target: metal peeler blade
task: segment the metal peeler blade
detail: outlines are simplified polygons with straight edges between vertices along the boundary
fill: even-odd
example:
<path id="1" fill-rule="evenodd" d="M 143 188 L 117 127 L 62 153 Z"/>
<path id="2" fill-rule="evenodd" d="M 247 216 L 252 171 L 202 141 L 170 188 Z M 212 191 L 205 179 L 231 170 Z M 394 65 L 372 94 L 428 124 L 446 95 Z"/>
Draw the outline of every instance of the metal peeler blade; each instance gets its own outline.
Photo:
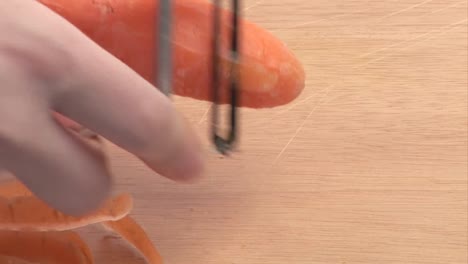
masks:
<path id="1" fill-rule="evenodd" d="M 212 57 L 213 61 L 212 80 L 212 100 L 213 104 L 212 111 L 212 138 L 214 146 L 219 153 L 226 155 L 231 151 L 238 138 L 237 132 L 238 126 L 238 115 L 237 106 L 239 98 L 239 73 L 237 68 L 239 59 L 239 39 L 238 35 L 239 27 L 239 4 L 240 0 L 232 0 L 232 27 L 230 48 L 231 60 L 230 71 L 237 74 L 232 74 L 229 86 L 230 104 L 230 122 L 230 129 L 226 138 L 223 137 L 218 134 L 218 125 L 219 119 L 218 106 L 220 103 L 220 65 L 219 61 L 220 51 L 219 37 L 220 33 L 220 0 L 214 0 L 213 23 L 213 44 Z M 168 97 L 172 92 L 172 77 L 173 79 L 172 66 L 172 27 L 173 19 L 172 14 L 173 8 L 171 0 L 159 0 L 159 8 L 157 21 L 159 21 L 157 47 L 158 53 L 156 79 L 155 85 L 159 89 Z"/>
<path id="2" fill-rule="evenodd" d="M 171 36 L 172 31 L 171 27 L 172 23 L 172 0 L 159 0 L 159 12 L 157 12 L 159 21 L 159 35 L 157 45 L 158 54 L 157 67 L 157 74 L 156 72 L 157 80 L 156 85 L 166 96 L 170 96 L 172 89 L 172 47 L 171 43 L 172 35 Z"/>
<path id="3" fill-rule="evenodd" d="M 213 61 L 212 78 L 213 105 L 212 110 L 212 138 L 215 146 L 218 152 L 226 156 L 230 150 L 231 152 L 238 139 L 238 114 L 237 105 L 238 105 L 240 89 L 239 74 L 238 68 L 240 56 L 239 53 L 239 9 L 239 0 L 231 0 L 232 4 L 231 8 L 232 14 L 231 27 L 232 29 L 231 34 L 230 53 L 231 57 L 230 70 L 231 73 L 229 85 L 230 105 L 229 121 L 230 129 L 227 134 L 227 137 L 222 137 L 218 132 L 219 111 L 218 106 L 220 99 L 219 89 L 221 89 L 220 84 L 220 72 L 219 67 L 220 45 L 218 37 L 220 34 L 221 25 L 220 16 L 220 0 L 214 0 L 213 23 L 213 52 L 212 57 Z"/>

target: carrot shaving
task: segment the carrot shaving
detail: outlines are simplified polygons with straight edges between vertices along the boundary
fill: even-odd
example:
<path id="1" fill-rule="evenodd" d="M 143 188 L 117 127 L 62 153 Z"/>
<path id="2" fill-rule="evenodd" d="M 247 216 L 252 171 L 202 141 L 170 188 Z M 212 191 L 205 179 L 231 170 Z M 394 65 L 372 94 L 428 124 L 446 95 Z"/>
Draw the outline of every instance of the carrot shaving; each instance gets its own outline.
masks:
<path id="1" fill-rule="evenodd" d="M 73 229 L 101 223 L 109 229 L 119 234 L 142 253 L 150 264 L 161 264 L 162 260 L 158 252 L 141 226 L 128 216 L 133 207 L 133 199 L 130 194 L 124 193 L 108 199 L 98 210 L 81 217 L 72 217 L 50 207 L 31 192 L 27 187 L 17 180 L 11 180 L 0 183 L 0 264 L 24 264 L 28 263 L 69 264 L 94 264 L 92 253 L 88 246 Z M 108 157 L 104 149 L 104 140 L 94 133 L 56 114 L 55 119 L 73 136 L 80 140 L 90 150 L 90 154 L 94 155 L 104 163 L 108 167 Z"/>
<path id="2" fill-rule="evenodd" d="M 161 256 L 153 245 L 150 239 L 147 234 L 143 229 L 134 219 L 127 215 L 119 220 L 115 221 L 106 221 L 101 224 L 106 228 L 122 236 L 126 240 L 143 255 L 150 264 L 161 264 L 162 262 Z"/>
<path id="3" fill-rule="evenodd" d="M 28 232 L 6 231 L 0 231 L 0 255 L 11 258 L 19 259 L 33 263 L 70 264 L 93 264 L 94 262 L 89 248 L 79 235 L 72 231 L 56 232 Z"/>
<path id="4" fill-rule="evenodd" d="M 0 184 L 0 197 L 6 198 L 9 199 L 24 196 L 22 197 L 28 196 L 32 196 L 32 194 L 30 190 L 20 182 L 16 180 L 10 180 Z"/>
<path id="5" fill-rule="evenodd" d="M 4 256 L 0 255 L 0 264 L 30 264 L 30 262 L 20 258 L 16 257 L 8 256 Z"/>
<path id="6" fill-rule="evenodd" d="M 75 217 L 66 215 L 50 207 L 41 200 L 34 196 L 23 196 L 10 199 L 0 198 L 0 228 L 4 230 L 13 230 L 17 231 L 21 230 L 60 231 L 69 230 L 104 221 L 117 220 L 123 217 L 129 213 L 133 205 L 131 196 L 128 194 L 122 194 L 107 201 L 105 205 L 95 212 L 81 217 Z"/>

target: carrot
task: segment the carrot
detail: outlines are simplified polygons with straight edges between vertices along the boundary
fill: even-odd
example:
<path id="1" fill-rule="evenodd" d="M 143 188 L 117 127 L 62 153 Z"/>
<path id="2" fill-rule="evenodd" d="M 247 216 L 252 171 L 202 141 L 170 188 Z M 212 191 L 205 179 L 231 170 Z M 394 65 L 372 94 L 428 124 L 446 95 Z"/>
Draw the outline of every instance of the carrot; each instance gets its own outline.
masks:
<path id="1" fill-rule="evenodd" d="M 66 215 L 52 208 L 34 196 L 22 196 L 8 199 L 6 198 L 0 198 L 0 229 L 17 231 L 22 230 L 49 231 L 61 231 L 73 229 L 100 222 L 120 219 L 128 214 L 133 207 L 133 201 L 131 196 L 127 194 L 122 194 L 108 200 L 100 209 L 85 216 L 77 217 Z"/>
<path id="2" fill-rule="evenodd" d="M 28 232 L 6 231 L 0 231 L 0 255 L 22 260 L 27 261 L 27 263 L 42 263 L 61 264 L 65 263 L 70 264 L 94 264 L 93 258 L 89 248 L 79 235 L 72 231 L 58 232 Z M 1 263 L 9 263 L 7 262 L 0 262 Z"/>
<path id="3" fill-rule="evenodd" d="M 2 197 L 8 199 L 19 197 L 24 196 L 22 197 L 32 196 L 32 194 L 30 190 L 24 185 L 20 182 L 16 180 L 8 180 L 10 181 L 6 181 L 1 184 L 0 185 L 0 197 Z"/>
<path id="4" fill-rule="evenodd" d="M 72 229 L 100 223 L 112 231 L 120 235 L 144 255 L 148 262 L 152 264 L 162 264 L 162 258 L 148 236 L 140 225 L 128 215 L 133 207 L 133 198 L 128 194 L 121 194 L 108 200 L 97 210 L 81 217 L 74 217 L 66 215 L 50 207 L 37 197 L 22 183 L 17 180 L 10 180 L 0 183 L 0 263 L 40 263 L 44 262 L 49 263 L 90 264 L 94 263 L 92 255 L 87 245 Z M 92 154 L 100 158 L 104 164 L 108 165 L 108 157 L 103 147 L 104 142 L 100 137 L 76 123 L 57 113 L 53 113 L 53 118 L 74 136 L 85 144 Z"/>
<path id="5" fill-rule="evenodd" d="M 30 264 L 30 262 L 23 259 L 17 257 L 7 256 L 0 255 L 0 264 Z"/>
<path id="6" fill-rule="evenodd" d="M 130 67 L 148 81 L 153 82 L 157 56 L 156 43 L 156 13 L 158 0 L 108 0 L 104 1 L 88 0 L 38 0 L 66 19 L 91 39 Z M 302 64 L 283 42 L 264 29 L 245 19 L 241 19 L 241 60 L 240 64 L 241 90 L 240 106 L 252 108 L 263 108 L 280 106 L 289 103 L 299 96 L 305 85 L 305 74 Z M 174 28 L 172 45 L 174 54 L 173 67 L 174 76 L 173 83 L 173 93 L 177 95 L 205 101 L 211 101 L 211 66 L 212 12 L 213 4 L 206 0 L 174 0 Z M 224 52 L 222 65 L 227 66 L 230 62 L 227 58 L 227 45 L 229 41 L 230 12 L 224 8 L 222 12 L 221 32 L 225 32 L 220 36 Z M 227 103 L 227 86 L 223 85 L 221 89 L 222 103 Z M 223 67 L 223 76 L 221 81 L 225 84 L 229 75 L 227 67 Z"/>
<path id="7" fill-rule="evenodd" d="M 135 220 L 128 215 L 131 208 L 131 196 L 125 194 L 112 199 L 97 211 L 92 214 L 78 218 L 65 215 L 49 207 L 36 198 L 27 188 L 18 181 L 9 181 L 0 185 L 0 197 L 4 197 L 0 202 L 0 256 L 3 255 L 33 262 L 40 261 L 46 261 L 52 263 L 89 264 L 93 263 L 92 255 L 87 246 L 78 235 L 69 230 L 100 223 L 107 229 L 120 235 L 130 244 L 141 253 L 150 264 L 162 264 L 162 258 L 145 231 Z M 28 245 L 28 249 L 24 251 L 24 245 Z"/>
<path id="8" fill-rule="evenodd" d="M 158 264 L 162 263 L 162 259 L 159 253 L 153 245 L 150 239 L 147 234 L 143 229 L 134 219 L 128 215 L 116 221 L 105 221 L 101 223 L 105 228 L 118 234 L 119 234 L 126 240 L 136 249 L 141 253 L 150 264 Z"/>
<path id="9" fill-rule="evenodd" d="M 120 235 L 142 254 L 150 264 L 162 264 L 162 258 L 145 231 L 135 220 L 128 215 L 131 208 L 131 197 L 125 194 L 112 199 L 97 212 L 77 218 L 64 215 L 49 207 L 32 195 L 25 186 L 18 181 L 11 181 L 0 185 L 0 197 L 4 197 L 0 202 L 0 249 L 0 255 L 12 257 L 33 262 L 42 261 L 49 263 L 92 264 L 93 260 L 91 252 L 79 236 L 70 230 L 89 225 L 100 223 L 107 229 Z M 24 245 L 28 246 L 26 251 Z"/>

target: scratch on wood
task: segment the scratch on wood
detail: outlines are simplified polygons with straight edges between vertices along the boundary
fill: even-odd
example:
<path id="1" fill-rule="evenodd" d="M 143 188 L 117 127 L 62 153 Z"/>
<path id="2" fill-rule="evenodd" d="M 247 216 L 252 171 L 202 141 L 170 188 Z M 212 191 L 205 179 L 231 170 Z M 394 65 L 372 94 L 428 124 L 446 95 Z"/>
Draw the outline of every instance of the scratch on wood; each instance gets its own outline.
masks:
<path id="1" fill-rule="evenodd" d="M 362 54 L 356 57 L 359 58 L 367 57 L 369 56 L 388 49 L 402 45 L 406 43 L 410 43 L 413 41 L 417 40 L 426 36 L 432 33 L 448 28 L 452 27 L 467 21 L 467 19 L 465 19 L 460 21 L 444 26 L 440 28 L 434 29 L 416 36 L 409 39 L 398 42 L 384 47 L 368 53 Z"/>
<path id="2" fill-rule="evenodd" d="M 309 96 L 288 106 L 287 108 L 277 112 L 276 115 L 277 116 L 288 112 L 294 108 L 307 102 L 315 96 L 317 94 L 313 94 Z"/>
<path id="3" fill-rule="evenodd" d="M 277 163 L 286 150 L 294 140 L 305 125 L 306 123 L 312 115 L 318 108 L 319 106 L 323 105 L 323 103 L 328 96 L 333 86 L 330 86 L 320 100 L 305 118 L 298 128 L 296 130 L 292 137 L 290 139 L 282 149 L 277 156 L 273 162 L 273 165 L 277 164 Z"/>
<path id="4" fill-rule="evenodd" d="M 404 40 L 381 48 L 370 52 L 359 55 L 357 58 L 363 58 L 373 55 L 382 51 L 388 50 L 388 49 L 399 46 L 408 42 L 410 42 L 416 40 L 425 36 L 431 33 L 436 30 L 432 30 L 416 36 L 409 39 Z"/>
<path id="5" fill-rule="evenodd" d="M 282 110 L 277 112 L 275 118 L 279 115 L 283 114 L 288 112 L 294 108 L 308 102 L 308 101 L 317 95 L 316 93 L 313 94 L 303 99 L 292 104 L 285 109 Z M 326 89 L 325 87 L 325 91 L 327 91 L 331 88 L 335 86 L 336 85 L 329 85 Z"/>
<path id="6" fill-rule="evenodd" d="M 292 26 L 283 28 L 276 30 L 272 30 L 273 33 L 279 30 L 290 29 L 297 29 L 306 26 L 311 25 L 322 22 L 326 21 L 330 21 L 335 19 L 340 18 L 346 17 L 358 14 L 368 12 L 366 11 L 372 10 L 372 7 L 367 7 L 367 8 L 351 13 L 341 14 L 332 16 L 325 18 L 320 19 L 306 22 L 299 23 Z"/>
<path id="7" fill-rule="evenodd" d="M 349 16 L 349 14 L 341 14 L 339 15 L 333 16 L 326 18 L 324 18 L 307 22 L 300 23 L 287 28 L 285 29 L 290 29 L 299 28 L 301 27 L 310 25 L 324 21 L 332 20 L 337 18 Z"/>
<path id="8" fill-rule="evenodd" d="M 245 12 L 255 7 L 260 5 L 264 0 L 258 0 L 258 1 L 254 3 L 249 6 L 248 5 L 245 9 L 244 7 L 244 12 Z"/>
<path id="9" fill-rule="evenodd" d="M 415 45 L 423 43 L 435 37 L 440 35 L 451 31 L 454 29 L 459 28 L 457 27 L 463 24 L 466 26 L 466 21 L 467 23 L 468 19 L 464 19 L 457 22 L 451 24 L 445 27 L 441 28 L 440 32 L 437 33 L 429 36 L 429 37 L 421 41 L 412 43 L 412 44 L 405 47 L 403 48 L 406 49 Z"/>
<path id="10" fill-rule="evenodd" d="M 468 19 L 464 19 L 459 21 L 445 26 L 437 29 L 435 29 L 419 35 L 410 39 L 399 42 L 388 46 L 370 53 L 364 54 L 366 56 L 377 53 L 383 50 L 386 50 L 390 48 L 400 46 L 407 43 L 411 44 L 406 46 L 402 49 L 406 49 L 410 47 L 424 42 L 436 36 L 444 33 L 449 31 L 466 22 L 467 22 Z M 363 67 L 375 62 L 379 61 L 395 53 L 390 53 L 380 57 L 370 60 L 362 64 L 357 65 L 353 67 L 355 69 Z M 413 42 L 416 40 L 423 38 L 429 35 L 430 37 L 418 42 Z M 431 36 L 431 34 L 435 33 L 436 31 L 437 33 Z M 358 56 L 361 57 L 366 57 L 364 56 Z"/>
<path id="11" fill-rule="evenodd" d="M 393 16 L 410 10 L 423 5 L 433 1 L 434 0 L 425 0 L 425 1 L 418 3 L 408 7 L 402 9 L 391 13 L 380 18 L 380 20 L 382 20 Z"/>
<path id="12" fill-rule="evenodd" d="M 467 3 L 467 1 L 459 1 L 461 2 L 457 2 L 453 4 L 449 5 L 434 11 L 433 11 L 428 14 L 434 14 L 445 10 L 459 5 L 463 3 Z"/>
<path id="13" fill-rule="evenodd" d="M 211 108 L 211 104 L 208 108 L 207 106 L 207 109 L 202 116 L 199 122 L 198 123 L 199 125 L 203 123 L 205 121 L 206 121 L 207 116 Z"/>

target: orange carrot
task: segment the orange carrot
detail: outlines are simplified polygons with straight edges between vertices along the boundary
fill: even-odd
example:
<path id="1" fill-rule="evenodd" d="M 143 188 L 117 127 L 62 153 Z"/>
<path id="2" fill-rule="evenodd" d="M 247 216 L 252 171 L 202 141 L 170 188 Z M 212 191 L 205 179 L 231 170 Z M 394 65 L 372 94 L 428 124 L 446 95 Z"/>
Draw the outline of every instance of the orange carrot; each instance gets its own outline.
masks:
<path id="1" fill-rule="evenodd" d="M 92 254 L 89 248 L 79 235 L 72 231 L 58 232 L 27 232 L 5 231 L 0 231 L 0 255 L 6 256 L 28 261 L 28 263 L 75 264 L 94 264 Z"/>
<path id="2" fill-rule="evenodd" d="M 93 257 L 87 245 L 72 229 L 100 223 L 112 231 L 119 234 L 135 248 L 152 264 L 161 264 L 162 260 L 159 253 L 142 227 L 128 215 L 133 207 L 133 198 L 128 194 L 122 194 L 108 200 L 97 210 L 81 217 L 74 217 L 66 215 L 50 207 L 35 196 L 27 187 L 17 180 L 10 180 L 0 183 L 0 264 L 25 263 L 44 263 L 94 264 Z M 103 148 L 103 142 L 100 137 L 82 127 L 78 124 L 58 114 L 54 114 L 56 121 L 85 144 L 93 155 L 97 155 L 107 166 L 109 158 Z"/>
<path id="3" fill-rule="evenodd" d="M 133 200 L 131 196 L 127 194 L 122 194 L 109 200 L 98 210 L 84 216 L 78 217 L 74 217 L 66 215 L 52 208 L 34 196 L 21 196 L 9 199 L 2 197 L 0 199 L 0 229 L 5 230 L 19 231 L 23 230 L 46 231 L 61 231 L 73 229 L 100 222 L 121 219 L 129 213 L 133 207 Z"/>
<path id="4" fill-rule="evenodd" d="M 91 214 L 77 218 L 64 215 L 49 207 L 39 200 L 19 181 L 14 180 L 0 184 L 0 232 L 0 263 L 10 263 L 10 259 L 1 257 L 2 255 L 32 262 L 43 261 L 50 263 L 93 264 L 93 257 L 88 247 L 79 236 L 69 230 L 100 223 L 108 229 L 120 235 L 131 245 L 141 253 L 150 264 L 162 264 L 162 258 L 145 231 L 135 220 L 128 215 L 131 209 L 131 196 L 125 194 L 112 199 L 97 211 Z M 28 248 L 24 249 L 26 244 Z"/>
<path id="5" fill-rule="evenodd" d="M 119 220 L 115 221 L 106 221 L 101 223 L 105 228 L 110 230 L 120 235 L 132 245 L 136 249 L 141 253 L 150 264 L 162 264 L 162 259 L 159 253 L 153 245 L 150 239 L 147 234 L 143 229 L 134 219 L 127 215 Z"/>
<path id="6" fill-rule="evenodd" d="M 20 258 L 16 257 L 0 255 L 0 264 L 30 264 L 30 262 Z"/>
<path id="7" fill-rule="evenodd" d="M 10 180 L 4 182 L 0 184 L 0 197 L 2 197 L 8 199 L 14 198 L 22 196 L 24 197 L 33 195 L 29 189 L 19 181 L 15 180 Z"/>
<path id="8" fill-rule="evenodd" d="M 154 80 L 157 53 L 155 41 L 157 37 L 155 25 L 158 0 L 108 0 L 104 1 L 88 0 L 38 0 L 69 21 L 95 42 L 122 61 L 150 82 Z M 287 104 L 299 96 L 305 85 L 305 73 L 302 65 L 293 53 L 276 37 L 264 29 L 245 19 L 241 19 L 241 60 L 240 64 L 241 84 L 241 93 L 240 106 L 254 108 L 274 107 Z M 212 12 L 213 4 L 206 0 L 174 0 L 173 50 L 174 54 L 173 69 L 174 75 L 173 94 L 211 102 L 211 64 Z M 230 17 L 231 13 L 227 10 L 222 10 L 221 40 L 224 51 L 223 57 L 227 58 L 227 46 L 229 39 Z M 223 85 L 221 92 L 222 102 L 226 103 L 227 86 Z M 223 66 L 224 73 L 221 81 L 225 84 L 230 73 Z M 223 65 L 227 65 L 229 61 L 225 58 Z"/>

